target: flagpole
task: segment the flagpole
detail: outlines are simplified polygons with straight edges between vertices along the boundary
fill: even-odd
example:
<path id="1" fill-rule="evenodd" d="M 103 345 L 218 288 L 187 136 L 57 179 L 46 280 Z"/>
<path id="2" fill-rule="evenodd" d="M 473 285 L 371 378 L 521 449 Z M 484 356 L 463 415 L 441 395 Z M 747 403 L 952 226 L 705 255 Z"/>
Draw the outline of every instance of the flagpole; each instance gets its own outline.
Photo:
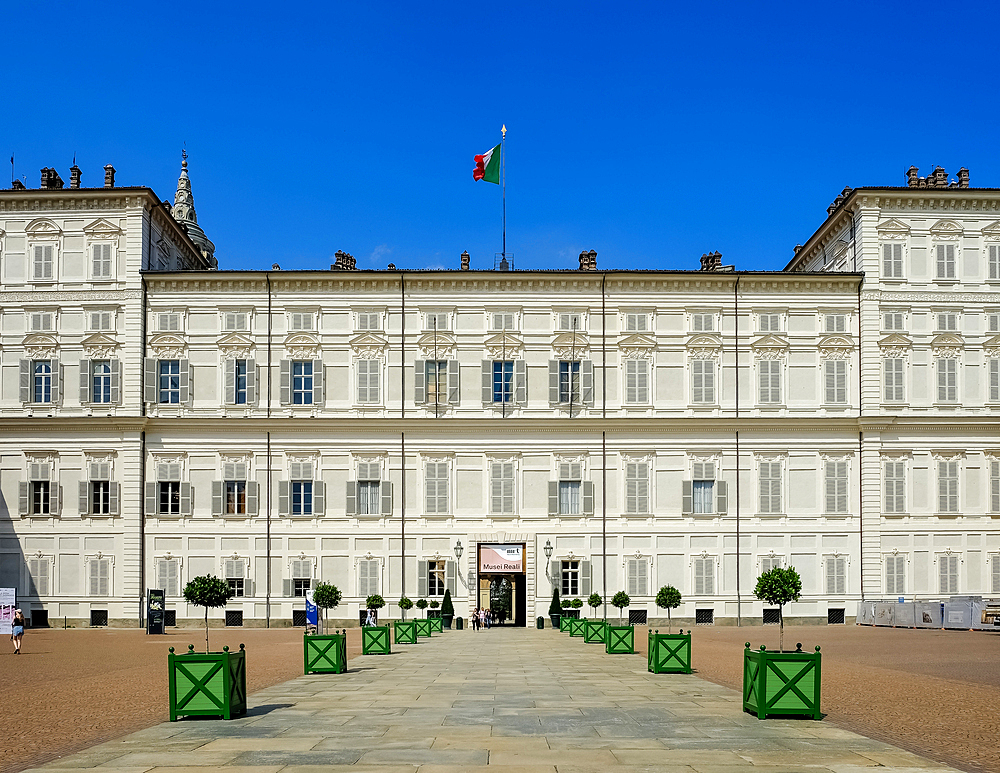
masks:
<path id="1" fill-rule="evenodd" d="M 505 196 L 505 156 L 504 152 L 506 128 L 503 124 L 501 131 L 502 131 L 501 152 L 501 168 L 503 192 L 502 197 L 502 256 L 506 259 L 506 219 Z"/>

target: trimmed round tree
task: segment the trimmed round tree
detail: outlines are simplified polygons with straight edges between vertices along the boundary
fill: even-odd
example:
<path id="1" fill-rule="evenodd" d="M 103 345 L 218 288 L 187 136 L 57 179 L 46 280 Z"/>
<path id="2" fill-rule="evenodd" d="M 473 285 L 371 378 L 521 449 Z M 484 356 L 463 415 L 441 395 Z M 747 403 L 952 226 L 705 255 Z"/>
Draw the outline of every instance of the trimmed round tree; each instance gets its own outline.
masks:
<path id="1" fill-rule="evenodd" d="M 563 598 L 560 603 L 562 609 L 567 609 L 571 608 L 572 604 L 571 600 L 567 598 Z"/>
<path id="2" fill-rule="evenodd" d="M 226 581 L 210 575 L 194 577 L 184 588 L 183 594 L 184 600 L 196 606 L 205 607 L 206 653 L 209 653 L 209 635 L 208 612 L 211 608 L 225 607 L 229 599 L 233 597 L 234 592 Z"/>
<path id="3" fill-rule="evenodd" d="M 602 597 L 596 593 L 592 593 L 587 600 L 587 604 L 594 610 L 591 614 L 596 614 L 597 608 L 602 605 L 603 601 Z"/>
<path id="4" fill-rule="evenodd" d="M 337 586 L 327 583 L 319 582 L 313 590 L 313 602 L 322 612 L 323 630 L 325 633 L 327 610 L 338 607 L 343 595 Z"/>
<path id="5" fill-rule="evenodd" d="M 661 587 L 656 596 L 655 602 L 658 607 L 666 609 L 668 614 L 668 633 L 672 633 L 672 624 L 670 610 L 679 607 L 682 598 L 680 592 L 674 587 L 669 585 Z"/>
<path id="6" fill-rule="evenodd" d="M 627 608 L 630 604 L 630 598 L 625 591 L 619 591 L 614 595 L 611 604 L 619 610 L 619 624 L 622 625 L 622 609 Z"/>
<path id="7" fill-rule="evenodd" d="M 801 579 L 797 571 L 792 567 L 784 568 L 776 567 L 759 575 L 754 592 L 755 596 L 766 603 L 778 606 L 779 610 L 779 652 L 783 651 L 783 606 L 788 603 L 796 601 L 800 598 L 802 587 Z"/>
<path id="8" fill-rule="evenodd" d="M 584 604 L 582 599 L 578 598 L 573 598 L 570 603 L 571 608 L 578 610 L 582 608 Z"/>
<path id="9" fill-rule="evenodd" d="M 413 602 L 408 597 L 403 596 L 398 600 L 398 605 L 402 612 L 402 616 L 405 621 L 405 614 L 407 610 L 411 609 L 413 606 Z"/>
<path id="10" fill-rule="evenodd" d="M 440 604 L 436 599 L 432 599 L 429 603 L 429 607 L 431 610 L 435 610 L 439 608 Z"/>
<path id="11" fill-rule="evenodd" d="M 424 599 L 417 600 L 415 606 L 423 612 L 428 606 L 428 600 Z"/>

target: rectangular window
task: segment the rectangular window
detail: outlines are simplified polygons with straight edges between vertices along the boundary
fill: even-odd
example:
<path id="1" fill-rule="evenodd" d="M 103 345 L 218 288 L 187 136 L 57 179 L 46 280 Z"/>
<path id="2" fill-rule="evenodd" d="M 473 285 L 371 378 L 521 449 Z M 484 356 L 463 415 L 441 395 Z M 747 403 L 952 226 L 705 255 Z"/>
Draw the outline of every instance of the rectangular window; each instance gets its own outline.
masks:
<path id="1" fill-rule="evenodd" d="M 502 313 L 498 312 L 491 315 L 491 329 L 495 331 L 509 331 L 516 330 L 515 314 L 511 313 Z"/>
<path id="2" fill-rule="evenodd" d="M 882 245 L 883 253 L 883 278 L 892 279 L 903 278 L 902 243 L 886 243 Z"/>
<path id="3" fill-rule="evenodd" d="M 843 333 L 847 332 L 846 315 L 840 314 L 830 314 L 825 316 L 825 333 Z"/>
<path id="4" fill-rule="evenodd" d="M 427 462 L 425 468 L 425 512 L 429 514 L 447 514 L 449 510 L 449 462 Z"/>
<path id="5" fill-rule="evenodd" d="M 902 402 L 904 399 L 904 360 L 900 358 L 883 359 L 883 396 L 885 402 Z"/>
<path id="6" fill-rule="evenodd" d="M 89 321 L 89 330 L 95 332 L 108 331 L 112 331 L 112 312 L 108 311 L 90 312 L 88 317 Z"/>
<path id="7" fill-rule="evenodd" d="M 361 404 L 378 404 L 380 400 L 380 360 L 361 359 L 356 361 L 357 367 L 357 401 Z"/>
<path id="8" fill-rule="evenodd" d="M 848 461 L 827 461 L 825 467 L 825 485 L 826 513 L 848 513 Z"/>
<path id="9" fill-rule="evenodd" d="M 940 332 L 954 332 L 958 331 L 958 315 L 953 313 L 937 313 L 937 330 Z"/>
<path id="10" fill-rule="evenodd" d="M 758 365 L 759 391 L 759 402 L 763 404 L 776 404 L 781 402 L 781 362 L 777 360 L 759 360 Z"/>
<path id="11" fill-rule="evenodd" d="M 426 360 L 425 365 L 425 386 L 427 403 L 438 404 L 448 402 L 448 391 L 447 387 L 448 373 L 447 361 Z"/>
<path id="12" fill-rule="evenodd" d="M 111 490 L 111 482 L 107 480 L 95 480 L 90 482 L 91 494 L 91 514 L 102 515 L 107 515 L 111 513 L 111 504 L 110 500 Z"/>
<path id="13" fill-rule="evenodd" d="M 884 465 L 884 512 L 897 514 L 906 512 L 905 468 L 905 462 L 897 460 L 885 460 Z"/>
<path id="14" fill-rule="evenodd" d="M 311 405 L 313 401 L 313 362 L 309 360 L 293 360 L 292 365 L 292 405 Z"/>
<path id="15" fill-rule="evenodd" d="M 359 514 L 368 515 L 375 515 L 380 514 L 380 481 L 357 481 L 357 510 Z"/>
<path id="16" fill-rule="evenodd" d="M 993 313 L 987 315 L 987 332 L 994 333 L 1000 332 L 1000 314 Z"/>
<path id="17" fill-rule="evenodd" d="M 1000 245 L 994 245 L 989 245 L 988 256 L 989 254 L 989 279 L 1000 279 Z"/>
<path id="18" fill-rule="evenodd" d="M 715 362 L 711 360 L 693 360 L 691 364 L 692 382 L 692 402 L 696 404 L 715 404 Z"/>
<path id="19" fill-rule="evenodd" d="M 445 560 L 431 560 L 427 562 L 428 566 L 428 596 L 443 596 L 445 591 Z"/>
<path id="20" fill-rule="evenodd" d="M 848 363 L 844 360 L 826 360 L 824 364 L 825 384 L 825 401 L 829 404 L 846 404 L 848 387 L 847 374 L 847 367 Z"/>
<path id="21" fill-rule="evenodd" d="M 362 598 L 379 593 L 379 569 L 380 565 L 377 559 L 363 559 L 358 562 L 358 595 Z"/>
<path id="22" fill-rule="evenodd" d="M 1000 461 L 994 460 L 990 460 L 990 513 L 1000 513 Z"/>
<path id="23" fill-rule="evenodd" d="M 782 465 L 779 461 L 767 462 L 761 461 L 759 465 L 759 512 L 763 514 L 782 514 L 781 481 Z"/>
<path id="24" fill-rule="evenodd" d="M 901 312 L 884 312 L 882 318 L 882 326 L 884 331 L 891 332 L 899 332 L 904 330 L 904 314 Z"/>
<path id="25" fill-rule="evenodd" d="M 226 580 L 235 597 L 244 597 L 246 592 L 245 579 L 246 570 L 245 572 L 246 562 L 242 559 L 227 559 L 225 562 L 225 574 Z"/>
<path id="26" fill-rule="evenodd" d="M 955 244 L 940 244 L 936 246 L 936 265 L 937 271 L 936 275 L 938 279 L 942 279 L 951 280 L 956 278 L 956 269 L 955 248 Z"/>
<path id="27" fill-rule="evenodd" d="M 775 333 L 780 332 L 780 315 L 776 314 L 760 314 L 758 318 L 759 320 L 759 331 Z"/>
<path id="28" fill-rule="evenodd" d="M 1000 593 L 1000 555 L 990 555 L 991 573 L 991 593 L 995 594 Z"/>
<path id="29" fill-rule="evenodd" d="M 247 387 L 248 361 L 245 359 L 236 359 L 234 363 L 234 404 L 239 405 L 243 405 L 247 404 Z"/>
<path id="30" fill-rule="evenodd" d="M 32 332 L 50 332 L 54 330 L 53 314 L 46 312 L 35 312 L 30 314 L 30 328 Z"/>
<path id="31" fill-rule="evenodd" d="M 939 565 L 939 593 L 950 595 L 959 593 L 959 557 L 956 555 L 945 554 L 938 557 Z"/>
<path id="32" fill-rule="evenodd" d="M 625 403 L 630 404 L 649 404 L 649 360 L 641 359 L 636 360 L 628 359 L 625 363 Z"/>
<path id="33" fill-rule="evenodd" d="M 626 462 L 625 467 L 625 492 L 626 512 L 632 514 L 644 514 L 649 513 L 649 467 L 647 462 Z"/>
<path id="34" fill-rule="evenodd" d="M 562 597 L 577 596 L 580 592 L 580 561 L 569 561 L 565 560 L 561 562 L 562 569 L 561 573 Z"/>
<path id="35" fill-rule="evenodd" d="M 32 361 L 33 379 L 33 403 L 50 403 L 52 397 L 51 393 L 52 383 L 52 364 L 50 360 Z"/>
<path id="36" fill-rule="evenodd" d="M 782 564 L 782 558 L 777 556 L 763 556 L 759 558 L 760 568 L 760 572 L 763 573 L 775 568 L 781 568 Z"/>
<path id="37" fill-rule="evenodd" d="M 847 559 L 843 556 L 828 556 L 826 559 L 826 591 L 828 595 L 842 595 L 846 594 L 846 582 L 847 578 L 846 573 Z"/>
<path id="38" fill-rule="evenodd" d="M 310 331 L 314 329 L 314 314 L 307 312 L 294 312 L 289 315 L 290 330 L 295 331 Z"/>
<path id="39" fill-rule="evenodd" d="M 988 362 L 988 400 L 991 402 L 1000 402 L 1000 360 L 991 358 Z"/>
<path id="40" fill-rule="evenodd" d="M 714 315 L 709 313 L 697 313 L 692 315 L 692 332 L 710 332 L 714 331 Z"/>
<path id="41" fill-rule="evenodd" d="M 638 558 L 628 559 L 626 567 L 627 573 L 627 593 L 630 597 L 643 596 L 649 595 L 648 586 L 649 563 L 646 559 Z"/>
<path id="42" fill-rule="evenodd" d="M 648 330 L 647 322 L 648 318 L 646 314 L 630 313 L 625 314 L 625 328 L 626 332 L 644 332 Z"/>
<path id="43" fill-rule="evenodd" d="M 109 596 L 111 592 L 110 581 L 110 571 L 111 563 L 110 558 L 93 558 L 89 560 L 89 596 Z"/>
<path id="44" fill-rule="evenodd" d="M 381 315 L 377 312 L 359 312 L 357 317 L 358 321 L 358 330 L 365 331 L 376 331 L 381 329 L 380 318 Z"/>
<path id="45" fill-rule="evenodd" d="M 300 516 L 313 514 L 313 480 L 293 480 L 291 483 L 291 514 Z"/>
<path id="46" fill-rule="evenodd" d="M 715 496 L 715 462 L 695 462 L 692 467 L 692 511 L 696 514 L 712 514 L 716 513 Z"/>
<path id="47" fill-rule="evenodd" d="M 425 315 L 425 329 L 431 331 L 445 331 L 449 329 L 449 315 L 445 312 L 429 313 Z"/>
<path id="48" fill-rule="evenodd" d="M 246 313 L 238 312 L 227 312 L 223 314 L 224 326 L 224 330 L 228 332 L 242 332 L 248 330 L 248 319 Z"/>
<path id="49" fill-rule="evenodd" d="M 938 388 L 937 392 L 938 402 L 945 402 L 952 403 L 957 402 L 957 388 L 958 366 L 957 359 L 939 359 L 936 361 L 937 367 L 937 372 Z"/>
<path id="50" fill-rule="evenodd" d="M 938 513 L 959 513 L 959 465 L 957 461 L 938 461 L 938 494 L 939 498 Z"/>
<path id="51" fill-rule="evenodd" d="M 164 590 L 165 596 L 169 598 L 180 596 L 180 561 L 175 558 L 160 558 L 156 560 L 157 580 L 159 588 Z"/>
<path id="52" fill-rule="evenodd" d="M 694 595 L 701 596 L 714 595 L 714 582 L 715 558 L 699 557 L 693 560 L 694 578 Z"/>
<path id="53" fill-rule="evenodd" d="M 493 461 L 490 466 L 490 487 L 491 513 L 498 514 L 514 514 L 514 493 L 515 483 L 513 462 L 505 462 Z"/>
<path id="54" fill-rule="evenodd" d="M 559 361 L 559 403 L 579 403 L 581 398 L 580 389 L 580 361 Z"/>
<path id="55" fill-rule="evenodd" d="M 511 359 L 504 361 L 494 361 L 492 365 L 493 369 L 492 378 L 493 403 L 511 403 L 513 400 L 513 387 L 514 363 Z"/>
<path id="56" fill-rule="evenodd" d="M 158 364 L 159 382 L 159 404 L 180 404 L 180 360 L 160 360 Z"/>
<path id="57" fill-rule="evenodd" d="M 900 596 L 906 594 L 905 579 L 906 556 L 901 555 L 890 555 L 885 557 L 885 594 L 892 596 Z"/>
<path id="58" fill-rule="evenodd" d="M 580 502 L 581 481 L 559 481 L 559 514 L 574 515 L 581 513 Z"/>
<path id="59" fill-rule="evenodd" d="M 34 247 L 33 276 L 34 280 L 49 280 L 53 279 L 53 263 L 54 247 L 51 245 L 38 245 Z"/>
<path id="60" fill-rule="evenodd" d="M 111 244 L 92 244 L 92 260 L 93 278 L 110 278 L 112 275 Z"/>
<path id="61" fill-rule="evenodd" d="M 561 331 L 578 331 L 582 329 L 582 320 L 580 314 L 568 313 L 558 314 L 560 332 Z"/>
<path id="62" fill-rule="evenodd" d="M 111 362 L 107 360 L 93 360 L 91 364 L 92 383 L 91 402 L 103 404 L 111 403 L 112 381 L 112 371 Z"/>
<path id="63" fill-rule="evenodd" d="M 247 511 L 246 494 L 246 481 L 240 480 L 229 480 L 225 482 L 225 512 L 228 514 L 245 514 Z"/>
<path id="64" fill-rule="evenodd" d="M 46 480 L 36 480 L 31 482 L 31 513 L 34 515 L 45 515 L 50 514 L 50 481 Z"/>
<path id="65" fill-rule="evenodd" d="M 181 485 L 179 481 L 161 481 L 159 484 L 159 503 L 158 514 L 180 515 L 180 491 Z"/>
<path id="66" fill-rule="evenodd" d="M 176 313 L 160 313 L 158 316 L 158 331 L 163 332 L 176 332 L 180 330 L 180 315 Z"/>

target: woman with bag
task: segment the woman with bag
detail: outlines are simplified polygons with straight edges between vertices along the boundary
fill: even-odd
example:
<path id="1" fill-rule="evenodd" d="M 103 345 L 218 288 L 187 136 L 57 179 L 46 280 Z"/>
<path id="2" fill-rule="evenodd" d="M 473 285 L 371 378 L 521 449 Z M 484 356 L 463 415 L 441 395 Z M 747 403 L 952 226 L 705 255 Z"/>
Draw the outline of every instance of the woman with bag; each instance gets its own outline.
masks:
<path id="1" fill-rule="evenodd" d="M 24 631 L 25 619 L 21 609 L 15 609 L 15 615 L 12 622 L 12 632 L 11 639 L 14 644 L 14 654 L 16 655 L 20 653 L 21 644 Z"/>

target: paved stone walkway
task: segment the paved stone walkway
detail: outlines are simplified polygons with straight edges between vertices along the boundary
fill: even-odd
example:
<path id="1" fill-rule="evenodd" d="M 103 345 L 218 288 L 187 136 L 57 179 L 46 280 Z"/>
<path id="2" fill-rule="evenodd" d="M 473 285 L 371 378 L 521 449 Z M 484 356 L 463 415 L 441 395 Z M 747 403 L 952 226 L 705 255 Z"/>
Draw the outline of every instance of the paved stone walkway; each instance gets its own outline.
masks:
<path id="1" fill-rule="evenodd" d="M 740 694 L 689 675 L 653 675 L 640 657 L 605 655 L 603 647 L 548 630 L 496 629 L 482 632 L 451 631 L 415 645 L 395 647 L 393 655 L 354 657 L 347 675 L 308 675 L 251 695 L 249 716 L 233 721 L 194 719 L 162 724 L 53 762 L 35 772 L 86 768 L 95 773 L 206 773 L 206 767 L 221 767 L 224 773 L 311 773 L 333 770 L 438 773 L 483 770 L 493 773 L 587 773 L 610 770 L 674 773 L 857 773 L 877 768 L 888 773 L 916 773 L 954 770 L 891 746 L 812 720 L 759 720 L 741 710 Z M 266 654 L 248 652 L 248 669 L 255 658 Z"/>

